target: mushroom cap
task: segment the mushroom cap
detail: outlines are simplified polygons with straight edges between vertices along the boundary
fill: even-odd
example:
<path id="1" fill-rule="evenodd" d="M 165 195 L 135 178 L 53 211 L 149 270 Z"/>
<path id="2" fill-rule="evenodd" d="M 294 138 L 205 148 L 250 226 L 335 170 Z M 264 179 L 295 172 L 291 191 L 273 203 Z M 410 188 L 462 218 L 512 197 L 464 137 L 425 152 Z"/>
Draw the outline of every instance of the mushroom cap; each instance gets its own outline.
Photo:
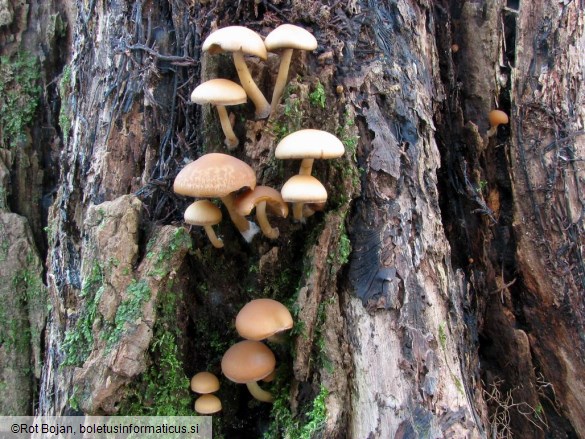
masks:
<path id="1" fill-rule="evenodd" d="M 217 30 L 211 33 L 205 40 L 202 46 L 202 51 L 207 51 L 211 54 L 215 54 L 223 52 L 236 52 L 240 51 L 246 54 L 254 55 L 264 60 L 267 60 L 267 51 L 261 36 L 254 31 L 242 26 L 229 26 Z"/>
<path id="2" fill-rule="evenodd" d="M 191 378 L 190 386 L 192 391 L 196 393 L 203 394 L 212 393 L 218 391 L 220 386 L 218 378 L 213 374 L 209 372 L 199 372 Z"/>
<path id="3" fill-rule="evenodd" d="M 249 215 L 253 208 L 261 202 L 266 202 L 272 212 L 286 218 L 288 214 L 288 206 L 280 194 L 277 190 L 267 186 L 256 186 L 254 190 L 248 191 L 238 196 L 234 203 L 235 208 L 237 213 L 243 216 Z"/>
<path id="4" fill-rule="evenodd" d="M 493 110 L 489 113 L 488 118 L 491 126 L 493 127 L 497 126 L 501 124 L 508 124 L 509 120 L 508 115 L 504 112 L 500 110 Z"/>
<path id="5" fill-rule="evenodd" d="M 269 375 L 274 370 L 276 362 L 275 356 L 267 346 L 258 341 L 244 340 L 233 345 L 226 351 L 222 359 L 221 364 L 222 371 L 226 377 L 232 381 L 240 384 L 258 381 Z"/>
<path id="6" fill-rule="evenodd" d="M 198 197 L 224 197 L 231 193 L 245 187 L 255 188 L 256 184 L 256 178 L 254 170 L 244 162 L 230 155 L 219 153 L 211 153 L 202 156 L 184 167 L 179 173 L 175 179 L 173 189 L 177 194 Z"/>
<path id="7" fill-rule="evenodd" d="M 277 146 L 275 150 L 275 157 L 279 159 L 302 159 L 306 158 L 321 159 L 327 159 L 341 157 L 344 153 L 344 147 L 342 142 L 335 136 L 325 131 L 313 129 L 303 129 L 290 134 L 283 138 Z"/>
<path id="8" fill-rule="evenodd" d="M 252 300 L 241 309 L 236 318 L 236 328 L 240 336 L 249 340 L 263 340 L 279 332 L 287 330 L 293 327 L 293 319 L 288 309 L 282 304 L 275 300 L 266 298 Z"/>
<path id="9" fill-rule="evenodd" d="M 327 199 L 327 191 L 320 181 L 314 177 L 307 175 L 294 175 L 282 187 L 281 192 L 283 199 L 288 202 L 299 203 L 324 203 Z"/>
<path id="10" fill-rule="evenodd" d="M 225 79 L 212 79 L 197 86 L 191 94 L 191 102 L 199 104 L 228 105 L 235 105 L 242 104 L 247 102 L 247 96 L 245 90 L 238 84 L 232 81 Z"/>
<path id="11" fill-rule="evenodd" d="M 204 415 L 216 413 L 222 410 L 222 406 L 221 401 L 217 396 L 210 394 L 206 394 L 201 396 L 195 401 L 194 408 L 197 413 Z"/>
<path id="12" fill-rule="evenodd" d="M 305 29 L 295 25 L 289 24 L 282 24 L 269 33 L 264 42 L 265 46 L 268 51 L 273 51 L 287 48 L 305 50 L 315 50 L 317 47 L 317 41 L 313 35 Z"/>
<path id="13" fill-rule="evenodd" d="M 221 222 L 222 216 L 221 210 L 209 200 L 198 200 L 191 204 L 186 210 L 184 214 L 184 221 L 188 224 L 199 226 L 215 225 Z"/>

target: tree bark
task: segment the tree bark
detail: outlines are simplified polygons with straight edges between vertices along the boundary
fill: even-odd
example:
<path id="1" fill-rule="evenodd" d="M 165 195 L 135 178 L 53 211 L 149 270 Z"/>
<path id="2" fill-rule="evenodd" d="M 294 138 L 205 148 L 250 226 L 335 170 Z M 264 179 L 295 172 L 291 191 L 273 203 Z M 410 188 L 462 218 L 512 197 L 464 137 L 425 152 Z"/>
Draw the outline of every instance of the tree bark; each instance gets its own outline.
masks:
<path id="1" fill-rule="evenodd" d="M 583 96 L 580 74 L 583 70 L 583 8 L 580 2 L 524 2 L 380 1 L 182 2 L 174 0 L 93 0 L 89 2 L 57 1 L 30 5 L 40 18 L 57 14 L 68 25 L 59 38 L 50 40 L 39 111 L 52 134 L 41 134 L 24 152 L 24 157 L 60 157 L 53 170 L 37 158 L 26 175 L 15 163 L 7 164 L 15 183 L 0 182 L 8 190 L 7 208 L 29 219 L 37 247 L 46 257 L 46 278 L 51 308 L 47 321 L 38 414 L 191 414 L 194 396 L 188 393 L 188 377 L 205 369 L 221 374 L 220 357 L 239 338 L 232 324 L 239 309 L 250 299 L 271 296 L 292 309 L 296 327 L 283 345 L 270 344 L 278 359 L 274 406 L 251 402 L 246 389 L 221 378 L 224 413 L 214 428 L 226 437 L 306 435 L 316 437 L 534 437 L 583 435 L 583 297 L 585 270 L 583 263 Z M 246 25 L 263 35 L 285 22 L 300 24 L 314 34 L 320 45 L 314 53 L 294 52 L 286 93 L 268 121 L 255 121 L 253 104 L 229 108 L 241 146 L 231 153 L 254 167 L 260 184 L 279 188 L 298 168 L 298 162 L 274 160 L 274 148 L 282 136 L 302 128 L 322 129 L 340 137 L 347 151 L 341 159 L 315 161 L 313 172 L 330 194 L 325 208 L 300 224 L 289 219 L 270 218 L 281 234 L 274 241 L 258 236 L 249 244 L 226 219 L 217 228 L 225 248 L 213 249 L 202 230 L 184 228 L 181 212 L 194 200 L 172 193 L 173 178 L 187 162 L 209 152 L 227 152 L 214 109 L 189 104 L 190 90 L 205 80 L 218 77 L 239 81 L 230 56 L 202 54 L 201 43 L 212 30 L 230 25 Z M 19 50 L 30 37 L 26 11 L 12 7 L 14 19 L 2 29 L 2 54 Z M 280 63 L 277 53 L 266 60 L 245 59 L 263 94 L 270 96 Z M 511 123 L 488 138 L 487 113 L 497 105 L 511 116 Z M 25 190 L 24 177 L 43 165 L 46 177 Z M 22 207 L 44 195 L 49 211 Z M 55 48 L 66 40 L 71 56 Z M 13 360 L 29 362 L 34 343 L 27 355 Z"/>

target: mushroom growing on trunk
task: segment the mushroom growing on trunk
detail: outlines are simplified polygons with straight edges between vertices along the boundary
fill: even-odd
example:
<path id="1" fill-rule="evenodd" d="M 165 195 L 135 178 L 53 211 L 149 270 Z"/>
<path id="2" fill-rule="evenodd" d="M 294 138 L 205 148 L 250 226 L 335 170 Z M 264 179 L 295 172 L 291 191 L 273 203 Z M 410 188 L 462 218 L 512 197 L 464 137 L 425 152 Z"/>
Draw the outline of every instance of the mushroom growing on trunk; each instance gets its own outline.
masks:
<path id="1" fill-rule="evenodd" d="M 213 246 L 217 248 L 222 248 L 223 244 L 222 240 L 218 238 L 214 231 L 212 226 L 220 223 L 222 218 L 222 214 L 220 209 L 208 200 L 198 200 L 191 204 L 186 210 L 184 214 L 184 219 L 187 224 L 198 226 L 203 226 L 208 237 Z"/>
<path id="2" fill-rule="evenodd" d="M 244 58 L 245 54 L 254 55 L 264 60 L 267 60 L 267 51 L 261 36 L 250 29 L 240 26 L 229 26 L 217 30 L 211 33 L 205 40 L 202 46 L 202 50 L 214 54 L 225 52 L 232 52 L 234 63 L 242 86 L 250 99 L 254 102 L 256 109 L 256 118 L 263 119 L 268 117 L 270 113 L 270 105 L 252 78 Z"/>
<path id="3" fill-rule="evenodd" d="M 195 197 L 204 197 L 209 198 L 216 197 L 220 198 L 226 207 L 231 219 L 245 239 L 250 242 L 254 234 L 254 229 L 258 230 L 258 227 L 236 212 L 234 206 L 234 192 L 246 188 L 256 188 L 256 178 L 254 170 L 244 162 L 232 156 L 220 153 L 211 153 L 202 156 L 184 167 L 175 178 L 173 189 L 177 194 Z"/>
<path id="4" fill-rule="evenodd" d="M 235 209 L 241 216 L 249 215 L 252 209 L 256 208 L 256 217 L 259 225 L 264 235 L 271 239 L 276 239 L 279 235 L 279 230 L 272 227 L 268 221 L 266 213 L 266 207 L 268 206 L 272 212 L 284 218 L 288 215 L 288 206 L 282 198 L 281 194 L 276 190 L 267 186 L 257 186 L 254 190 L 247 191 L 236 198 L 235 203 Z"/>
<path id="5" fill-rule="evenodd" d="M 310 203 L 323 204 L 327 199 L 327 192 L 325 188 L 318 179 L 309 175 L 295 175 L 288 180 L 283 186 L 281 190 L 282 197 L 285 201 L 293 203 L 293 217 L 299 221 L 303 220 L 303 204 Z"/>
<path id="6" fill-rule="evenodd" d="M 236 329 L 239 335 L 245 339 L 258 341 L 266 339 L 278 342 L 277 334 L 290 329 L 293 327 L 293 319 L 288 309 L 282 304 L 275 300 L 267 298 L 262 298 L 250 301 L 241 309 L 236 317 Z"/>

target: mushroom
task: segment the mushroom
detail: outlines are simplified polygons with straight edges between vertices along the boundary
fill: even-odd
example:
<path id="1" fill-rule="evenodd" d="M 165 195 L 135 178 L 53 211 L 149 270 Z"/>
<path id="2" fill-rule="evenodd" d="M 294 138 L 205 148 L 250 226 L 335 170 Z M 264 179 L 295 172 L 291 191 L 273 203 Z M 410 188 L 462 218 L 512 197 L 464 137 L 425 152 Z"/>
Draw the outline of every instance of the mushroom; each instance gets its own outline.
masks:
<path id="1" fill-rule="evenodd" d="M 289 24 L 282 24 L 268 34 L 264 42 L 267 50 L 271 52 L 282 48 L 281 60 L 278 74 L 273 93 L 271 105 L 271 112 L 273 114 L 282 96 L 288 76 L 291 59 L 294 49 L 305 50 L 315 50 L 317 47 L 317 42 L 314 36 L 309 32 L 301 27 Z"/>
<path id="2" fill-rule="evenodd" d="M 233 222 L 244 237 L 249 242 L 258 228 L 254 223 L 249 223 L 247 219 L 236 212 L 233 203 L 235 192 L 243 188 L 249 188 L 253 189 L 256 185 L 256 177 L 253 169 L 244 162 L 232 156 L 220 153 L 209 153 L 186 165 L 179 173 L 175 179 L 173 189 L 177 194 L 198 197 L 219 197 L 226 207 Z"/>
<path id="3" fill-rule="evenodd" d="M 293 319 L 288 309 L 282 304 L 275 300 L 266 298 L 252 300 L 241 309 L 236 317 L 236 329 L 239 335 L 245 339 L 258 341 L 266 339 L 270 339 L 279 333 L 293 328 Z"/>
<path id="4" fill-rule="evenodd" d="M 279 159 L 302 159 L 299 175 L 311 175 L 314 159 L 328 159 L 341 157 L 345 152 L 343 144 L 336 136 L 325 131 L 313 129 L 304 129 L 289 134 L 280 141 L 275 150 L 275 157 Z"/>
<path id="5" fill-rule="evenodd" d="M 236 198 L 234 202 L 235 208 L 237 213 L 243 216 L 249 215 L 253 208 L 256 207 L 256 217 L 259 225 L 264 235 L 271 239 L 276 239 L 279 235 L 279 229 L 271 227 L 266 215 L 266 206 L 270 207 L 271 211 L 284 218 L 288 215 L 288 206 L 282 198 L 281 194 L 276 190 L 267 186 L 257 186 L 254 190 L 247 191 Z"/>
<path id="6" fill-rule="evenodd" d="M 504 112 L 500 110 L 493 110 L 489 113 L 488 117 L 491 127 L 487 133 L 487 138 L 491 137 L 497 133 L 497 127 L 501 124 L 508 124 L 509 120 L 508 115 Z"/>
<path id="7" fill-rule="evenodd" d="M 222 214 L 220 209 L 208 200 L 198 200 L 191 204 L 186 210 L 184 214 L 185 222 L 190 225 L 203 226 L 210 241 L 215 248 L 222 248 L 223 244 L 222 240 L 218 238 L 213 229 L 212 226 L 220 223 L 222 218 Z"/>
<path id="8" fill-rule="evenodd" d="M 192 377 L 190 383 L 190 387 L 193 392 L 201 394 L 205 394 L 212 393 L 218 391 L 220 386 L 218 378 L 212 373 L 208 372 L 199 372 Z"/>
<path id="9" fill-rule="evenodd" d="M 226 137 L 225 142 L 226 146 L 231 150 L 238 146 L 239 141 L 234 132 L 226 110 L 224 106 L 241 104 L 247 102 L 247 98 L 245 90 L 239 85 L 232 81 L 225 79 L 212 79 L 197 86 L 191 94 L 191 102 L 199 104 L 211 104 L 216 106 L 222 128 Z"/>
<path id="10" fill-rule="evenodd" d="M 314 203 L 318 204 L 325 203 L 327 196 L 327 192 L 324 186 L 315 178 L 309 175 L 295 175 L 288 180 L 283 186 L 281 190 L 281 195 L 285 201 L 294 203 L 293 210 L 293 217 L 299 221 L 303 219 L 303 207 L 304 203 Z"/>
<path id="11" fill-rule="evenodd" d="M 207 415 L 211 414 L 216 413 L 222 410 L 222 405 L 221 401 L 217 396 L 210 394 L 204 394 L 195 401 L 194 408 L 196 412 L 202 415 Z"/>
<path id="12" fill-rule="evenodd" d="M 202 46 L 202 50 L 214 54 L 225 52 L 232 52 L 234 63 L 242 86 L 255 105 L 256 109 L 256 118 L 263 119 L 268 117 L 270 113 L 270 105 L 253 80 L 249 70 L 244 59 L 244 54 L 249 54 L 257 56 L 263 60 L 267 60 L 267 52 L 263 41 L 260 35 L 250 29 L 240 26 L 229 26 L 217 30 L 211 33 L 205 40 Z"/>
<path id="13" fill-rule="evenodd" d="M 270 403 L 274 401 L 273 395 L 269 392 L 260 388 L 257 382 L 268 376 L 275 368 L 276 360 L 274 355 L 270 349 L 261 342 L 249 340 L 244 340 L 230 347 L 225 353 L 222 359 L 221 364 L 222 371 L 227 378 L 234 382 L 247 385 L 249 391 L 256 400 Z"/>

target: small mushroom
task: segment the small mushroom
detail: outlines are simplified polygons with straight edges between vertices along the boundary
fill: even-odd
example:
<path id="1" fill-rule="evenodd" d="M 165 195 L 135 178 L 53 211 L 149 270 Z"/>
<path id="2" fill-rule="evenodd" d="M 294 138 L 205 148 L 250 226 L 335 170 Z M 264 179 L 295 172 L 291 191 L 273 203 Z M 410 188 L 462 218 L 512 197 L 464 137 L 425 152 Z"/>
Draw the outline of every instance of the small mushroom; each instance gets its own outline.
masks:
<path id="1" fill-rule="evenodd" d="M 328 159 L 341 157 L 345 151 L 343 144 L 336 136 L 325 131 L 313 129 L 304 129 L 289 134 L 280 141 L 275 150 L 275 157 L 279 159 L 302 159 L 299 175 L 311 175 L 314 159 Z"/>
<path id="2" fill-rule="evenodd" d="M 204 394 L 195 401 L 194 408 L 196 412 L 202 415 L 208 415 L 216 413 L 222 410 L 222 405 L 221 401 L 217 396 L 210 394 Z"/>
<path id="3" fill-rule="evenodd" d="M 256 178 L 254 170 L 244 162 L 232 156 L 220 153 L 211 153 L 202 156 L 184 167 L 175 178 L 173 188 L 175 193 L 186 196 L 211 198 L 219 197 L 226 207 L 233 222 L 249 243 L 253 237 L 253 233 L 247 233 L 253 229 L 247 219 L 236 212 L 233 204 L 234 192 L 244 188 L 249 188 L 253 189 L 256 185 Z"/>
<path id="4" fill-rule="evenodd" d="M 276 239 L 279 235 L 279 230 L 271 226 L 267 218 L 266 211 L 267 205 L 272 212 L 285 218 L 288 214 L 288 206 L 282 198 L 281 194 L 276 190 L 267 186 L 256 186 L 255 189 L 243 193 L 235 199 L 234 203 L 237 213 L 243 216 L 249 215 L 252 209 L 256 208 L 256 217 L 259 225 L 264 235 L 271 239 Z"/>
<path id="5" fill-rule="evenodd" d="M 275 368 L 276 360 L 274 355 L 270 349 L 261 342 L 249 340 L 245 340 L 235 344 L 227 350 L 222 358 L 221 365 L 222 371 L 227 378 L 236 383 L 246 384 L 253 397 L 259 401 L 272 403 L 274 399 L 273 395 L 269 392 L 260 388 L 257 382 L 268 376 Z"/>
<path id="6" fill-rule="evenodd" d="M 190 383 L 190 387 L 193 392 L 201 394 L 205 394 L 212 393 L 218 391 L 220 386 L 218 378 L 212 373 L 208 372 L 199 372 L 192 377 Z"/>
<path id="7" fill-rule="evenodd" d="M 508 115 L 504 112 L 500 110 L 493 110 L 489 113 L 488 118 L 491 126 L 487 133 L 487 138 L 491 137 L 497 133 L 497 127 L 501 124 L 508 124 L 509 120 Z"/>
<path id="8" fill-rule="evenodd" d="M 191 102 L 199 104 L 210 104 L 215 105 L 219 115 L 221 126 L 226 137 L 225 142 L 226 146 L 231 150 L 238 146 L 239 141 L 234 132 L 226 110 L 224 106 L 231 105 L 238 105 L 246 102 L 247 98 L 245 90 L 239 85 L 232 81 L 225 79 L 212 79 L 197 86 L 191 94 Z"/>
<path id="9" fill-rule="evenodd" d="M 184 214 L 185 222 L 190 225 L 203 226 L 208 237 L 213 246 L 217 248 L 222 248 L 224 244 L 221 239 L 218 238 L 214 231 L 212 226 L 220 223 L 222 218 L 221 210 L 211 202 L 207 200 L 198 200 L 191 204 L 186 210 Z"/>
<path id="10" fill-rule="evenodd" d="M 281 195 L 285 201 L 294 203 L 293 210 L 293 217 L 299 221 L 303 219 L 303 205 L 306 203 L 324 203 L 327 199 L 327 192 L 325 188 L 319 180 L 309 175 L 295 175 L 288 180 L 283 186 L 281 190 Z"/>
<path id="11" fill-rule="evenodd" d="M 264 42 L 267 50 L 271 52 L 282 49 L 281 60 L 278 74 L 273 93 L 271 105 L 271 113 L 273 113 L 281 98 L 287 81 L 291 60 L 294 49 L 303 50 L 315 50 L 317 47 L 317 42 L 314 36 L 309 32 L 301 27 L 289 24 L 282 24 L 268 34 Z"/>
<path id="12" fill-rule="evenodd" d="M 240 26 L 229 26 L 217 30 L 211 33 L 205 40 L 202 46 L 202 50 L 214 54 L 225 52 L 232 52 L 234 63 L 242 86 L 250 99 L 254 102 L 256 109 L 256 118 L 263 119 L 268 117 L 270 113 L 270 105 L 258 87 L 253 80 L 244 58 L 245 54 L 254 55 L 264 60 L 267 60 L 267 51 L 261 36 L 250 29 Z"/>
<path id="13" fill-rule="evenodd" d="M 245 339 L 258 341 L 266 339 L 270 339 L 277 334 L 290 329 L 293 327 L 293 319 L 288 309 L 282 304 L 275 300 L 267 298 L 253 300 L 249 302 L 241 309 L 236 317 L 236 329 L 239 335 Z"/>

